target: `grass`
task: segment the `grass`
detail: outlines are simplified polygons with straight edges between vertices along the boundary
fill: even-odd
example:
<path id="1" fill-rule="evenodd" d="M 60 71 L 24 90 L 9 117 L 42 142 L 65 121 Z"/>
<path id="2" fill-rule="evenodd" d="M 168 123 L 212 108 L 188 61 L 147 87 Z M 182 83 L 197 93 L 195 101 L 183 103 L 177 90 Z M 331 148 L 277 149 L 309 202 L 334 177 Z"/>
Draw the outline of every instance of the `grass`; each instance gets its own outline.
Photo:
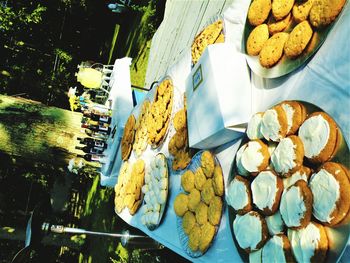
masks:
<path id="1" fill-rule="evenodd" d="M 111 49 L 110 47 L 108 62 L 107 64 L 110 64 L 111 63 L 114 50 L 117 38 L 119 32 L 120 26 L 121 25 L 117 24 L 116 23 L 113 36 L 111 44 Z"/>
<path id="2" fill-rule="evenodd" d="M 140 51 L 137 57 L 133 62 L 131 66 L 130 74 L 131 76 L 131 82 L 133 86 L 140 87 L 144 87 L 145 82 L 145 78 L 148 64 L 149 53 L 150 53 L 151 40 L 149 40 Z"/>

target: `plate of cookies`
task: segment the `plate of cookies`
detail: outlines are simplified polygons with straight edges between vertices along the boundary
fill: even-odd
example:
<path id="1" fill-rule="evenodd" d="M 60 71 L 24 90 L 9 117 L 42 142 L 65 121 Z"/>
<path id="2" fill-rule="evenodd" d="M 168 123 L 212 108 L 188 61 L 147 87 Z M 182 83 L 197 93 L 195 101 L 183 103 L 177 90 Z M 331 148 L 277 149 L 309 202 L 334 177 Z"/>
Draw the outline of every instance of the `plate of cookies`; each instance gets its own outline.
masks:
<path id="1" fill-rule="evenodd" d="M 299 1 L 289 0 L 253 0 L 249 7 L 244 31 L 243 35 L 242 48 L 247 53 L 247 61 L 249 66 L 253 72 L 262 77 L 269 78 L 275 78 L 289 73 L 306 63 L 322 44 L 339 16 L 347 0 L 326 1 L 314 0 Z"/>
<path id="2" fill-rule="evenodd" d="M 169 180 L 168 178 L 169 174 L 168 170 L 167 159 L 163 153 L 158 153 L 150 162 L 149 167 L 147 167 L 145 175 L 145 183 L 142 187 L 142 192 L 144 195 L 144 200 L 143 205 L 141 209 L 141 223 L 146 226 L 149 230 L 153 230 L 157 228 L 160 223 L 164 213 L 166 205 L 169 186 L 168 188 Z"/>
<path id="3" fill-rule="evenodd" d="M 114 188 L 115 192 L 115 198 L 114 202 L 115 206 L 115 211 L 118 215 L 124 211 L 122 210 L 128 209 L 130 215 L 134 215 L 138 210 L 142 203 L 143 198 L 143 194 L 141 190 L 144 184 L 145 174 L 145 163 L 142 159 L 138 159 L 132 164 L 131 162 L 125 161 L 121 166 L 118 178 L 118 181 Z"/>
<path id="4" fill-rule="evenodd" d="M 209 151 L 199 151 L 192 159 L 187 169 L 182 173 L 181 180 L 181 191 L 176 197 L 174 203 L 174 210 L 177 216 L 177 227 L 181 245 L 187 254 L 192 257 L 200 257 L 207 251 L 213 242 L 219 227 L 222 215 L 223 207 L 224 185 L 222 170 L 218 159 Z"/>
<path id="5" fill-rule="evenodd" d="M 135 136 L 133 146 L 133 150 L 136 157 L 140 157 L 142 154 L 146 149 L 148 145 L 148 138 L 147 121 L 148 115 L 150 111 L 151 104 L 149 100 L 145 99 L 142 104 L 139 113 L 135 126 Z"/>
<path id="6" fill-rule="evenodd" d="M 341 130 L 331 116 L 315 105 L 306 102 L 296 101 L 284 101 L 263 112 L 259 112 L 253 115 L 247 126 L 246 134 L 235 156 L 226 194 L 226 200 L 229 206 L 229 215 L 232 234 L 237 248 L 244 262 L 258 257 L 264 262 L 335 262 L 339 260 L 346 247 L 350 232 L 350 200 L 349 149 L 342 137 Z"/>
<path id="7" fill-rule="evenodd" d="M 167 135 L 168 130 L 171 119 L 173 109 L 174 93 L 174 87 L 172 81 L 170 77 L 166 77 L 160 81 L 159 85 L 154 88 L 156 88 L 153 101 L 151 105 L 147 120 L 148 142 L 153 149 L 158 148 L 164 141 Z"/>
<path id="8" fill-rule="evenodd" d="M 122 138 L 121 143 L 122 160 L 125 161 L 129 159 L 133 146 L 135 135 L 135 128 L 136 120 L 134 115 L 132 114 L 131 113 L 126 122 Z"/>

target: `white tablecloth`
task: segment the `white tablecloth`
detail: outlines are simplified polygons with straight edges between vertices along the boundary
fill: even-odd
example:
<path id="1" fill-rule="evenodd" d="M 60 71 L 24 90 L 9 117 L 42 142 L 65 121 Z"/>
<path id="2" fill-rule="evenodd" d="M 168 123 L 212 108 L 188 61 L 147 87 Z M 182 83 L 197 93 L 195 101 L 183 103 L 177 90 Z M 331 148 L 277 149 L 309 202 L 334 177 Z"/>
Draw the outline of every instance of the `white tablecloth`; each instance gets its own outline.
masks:
<path id="1" fill-rule="evenodd" d="M 251 73 L 252 89 L 252 98 L 253 112 L 264 111 L 272 105 L 286 99 L 296 99 L 310 102 L 320 107 L 331 115 L 341 128 L 346 142 L 350 144 L 350 43 L 348 39 L 350 31 L 350 11 L 349 4 L 344 8 L 341 16 L 335 25 L 322 46 L 309 63 L 290 74 L 276 79 L 265 79 Z M 168 205 L 161 225 L 155 231 L 150 231 L 141 224 L 139 212 L 133 218 L 125 211 L 119 216 L 131 225 L 140 229 L 148 235 L 189 260 L 196 262 L 242 262 L 233 241 L 228 216 L 227 208 L 225 208 L 218 233 L 212 246 L 201 258 L 190 258 L 181 247 L 176 227 L 176 216 L 173 209 L 173 202 L 180 189 L 180 173 L 172 173 L 170 177 L 170 187 Z M 237 33 L 237 37 L 233 42 L 239 50 L 247 9 L 250 1 L 236 1 L 225 13 L 225 18 L 233 21 L 233 28 Z M 226 187 L 230 168 L 240 141 L 235 141 L 217 148 L 215 152 L 223 168 Z M 350 262 L 350 251 L 348 247 L 341 261 Z M 170 72 L 172 76 L 178 76 L 175 66 Z M 178 63 L 189 61 L 187 57 Z M 181 72 L 188 72 L 188 65 L 186 64 L 186 69 Z M 182 66 L 177 69 L 182 70 Z"/>

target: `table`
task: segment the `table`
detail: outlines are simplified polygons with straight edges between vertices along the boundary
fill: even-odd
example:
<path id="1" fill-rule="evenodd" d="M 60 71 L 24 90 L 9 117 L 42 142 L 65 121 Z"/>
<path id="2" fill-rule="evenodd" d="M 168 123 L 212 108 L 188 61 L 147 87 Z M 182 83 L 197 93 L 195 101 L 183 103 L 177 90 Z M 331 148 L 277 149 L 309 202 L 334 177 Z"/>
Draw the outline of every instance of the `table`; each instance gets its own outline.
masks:
<path id="1" fill-rule="evenodd" d="M 325 42 L 309 63 L 290 74 L 276 79 L 264 79 L 253 73 L 251 75 L 253 112 L 261 111 L 282 100 L 289 99 L 301 100 L 316 104 L 331 115 L 341 128 L 346 142 L 350 144 L 350 44 L 347 39 L 350 32 L 350 8 L 348 3 Z M 170 178 L 170 186 L 168 200 L 168 206 L 161 225 L 155 231 L 150 231 L 141 224 L 139 212 L 133 218 L 125 211 L 120 214 L 121 218 L 129 224 L 141 230 L 151 237 L 189 260 L 196 262 L 242 262 L 234 244 L 231 233 L 227 207 L 225 208 L 218 233 L 212 246 L 201 258 L 191 258 L 184 251 L 181 246 L 176 228 L 176 216 L 173 209 L 173 202 L 180 189 L 180 173 L 171 173 Z M 240 144 L 240 140 L 236 140 L 219 147 L 214 150 L 223 168 L 225 183 L 227 187 L 229 170 L 235 154 Z M 231 19 L 236 22 L 237 32 L 236 45 L 241 41 L 239 33 L 243 31 L 246 12 L 235 12 L 239 9 L 247 11 L 248 1 L 235 1 L 228 13 L 234 15 Z M 350 259 L 350 250 L 348 246 L 341 260 L 347 263 Z M 178 63 L 183 63 L 189 58 L 185 55 Z M 169 70 L 174 76 L 182 74 L 177 74 L 175 69 Z"/>

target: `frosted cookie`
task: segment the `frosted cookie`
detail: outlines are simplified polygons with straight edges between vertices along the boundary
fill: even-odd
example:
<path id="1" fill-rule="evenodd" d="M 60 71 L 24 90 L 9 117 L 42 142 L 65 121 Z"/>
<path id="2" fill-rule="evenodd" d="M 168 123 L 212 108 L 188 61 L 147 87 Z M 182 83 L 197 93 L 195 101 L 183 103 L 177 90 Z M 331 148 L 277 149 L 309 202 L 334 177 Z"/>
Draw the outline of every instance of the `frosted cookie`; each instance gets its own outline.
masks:
<path id="1" fill-rule="evenodd" d="M 250 173 L 256 173 L 261 171 L 265 169 L 268 165 L 270 154 L 269 156 L 268 147 L 260 140 L 252 140 L 242 146 L 238 151 L 236 155 L 236 163 L 238 171 L 240 175 L 247 175 Z"/>
<path id="2" fill-rule="evenodd" d="M 262 139 L 263 137 L 263 136 L 261 132 L 261 127 L 263 112 L 258 112 L 252 116 L 247 126 L 247 132 L 246 130 L 247 135 L 250 140 L 258 139 Z"/>
<path id="3" fill-rule="evenodd" d="M 256 250 L 261 248 L 265 243 L 268 237 L 268 232 L 266 223 L 264 218 L 258 213 L 254 211 L 252 211 L 242 216 L 237 215 L 233 222 L 233 226 L 234 234 L 239 245 L 243 249 L 248 253 Z"/>
<path id="4" fill-rule="evenodd" d="M 265 24 L 261 24 L 253 29 L 249 35 L 247 41 L 247 47 L 246 45 L 248 55 L 255 56 L 259 55 L 260 52 L 264 44 L 268 39 L 269 37 L 269 33 L 268 26 Z"/>
<path id="5" fill-rule="evenodd" d="M 295 134 L 296 132 L 299 128 L 306 118 L 306 114 L 307 115 L 305 106 L 303 104 L 296 101 L 283 101 L 283 102 L 279 104 L 281 105 L 286 114 L 288 127 L 287 128 L 287 136 L 290 135 Z"/>
<path id="6" fill-rule="evenodd" d="M 283 191 L 283 184 L 282 179 L 277 176 L 273 171 L 261 171 L 253 181 L 251 185 L 252 196 L 253 202 L 259 210 L 263 215 L 270 215 L 274 214 L 277 210 L 279 206 L 280 199 Z"/>
<path id="7" fill-rule="evenodd" d="M 261 127 L 261 131 L 265 139 L 269 141 L 273 141 L 277 142 L 279 141 L 286 136 L 288 126 L 286 114 L 281 105 L 277 105 L 272 108 L 266 111 L 263 116 Z"/>
<path id="8" fill-rule="evenodd" d="M 280 235 L 275 235 L 273 236 L 267 241 L 262 250 L 262 263 L 267 263 L 276 262 L 281 263 L 292 262 L 294 261 L 292 253 L 291 246 L 289 239 L 283 234 L 278 234 Z"/>
<path id="9" fill-rule="evenodd" d="M 316 163 L 320 163 L 325 162 L 331 159 L 335 153 L 337 149 L 338 143 L 338 129 L 336 124 L 330 116 L 323 112 L 314 112 L 308 117 L 300 127 L 298 134 L 304 145 L 305 155 L 311 162 Z"/>
<path id="10" fill-rule="evenodd" d="M 269 34 L 272 35 L 276 34 L 276 33 L 284 31 L 289 25 L 291 23 L 292 19 L 291 13 L 289 13 L 286 17 L 278 21 L 271 15 L 267 23 L 268 27 Z"/>
<path id="11" fill-rule="evenodd" d="M 294 0 L 273 0 L 272 3 L 272 13 L 273 15 L 277 21 L 282 19 L 287 16 L 290 12 L 294 4 Z"/>
<path id="12" fill-rule="evenodd" d="M 271 9 L 271 0 L 253 0 L 248 10 L 248 15 L 247 15 L 249 23 L 254 26 L 257 26 L 261 24 L 267 19 Z"/>
<path id="13" fill-rule="evenodd" d="M 317 263 L 324 262 L 328 249 L 328 239 L 325 230 L 323 226 L 319 224 L 314 222 L 310 222 L 305 228 L 297 230 L 288 229 L 288 238 L 290 241 L 293 254 L 297 262 L 312 262 Z"/>
<path id="14" fill-rule="evenodd" d="M 300 169 L 303 163 L 304 153 L 304 148 L 303 144 L 301 140 L 298 136 L 292 135 L 281 140 L 271 156 L 271 163 L 275 171 L 285 177 L 289 176 L 296 171 Z"/>
<path id="15" fill-rule="evenodd" d="M 294 27 L 289 36 L 286 42 L 284 47 L 284 51 L 285 55 L 289 58 L 295 58 L 301 54 L 304 50 L 311 39 L 313 34 L 313 31 L 308 21 L 306 20 L 305 20 Z"/>
<path id="16" fill-rule="evenodd" d="M 286 40 L 287 41 L 289 34 L 284 32 L 280 32 L 275 34 L 271 37 L 265 42 L 263 47 L 260 52 L 259 57 L 260 64 L 264 67 L 269 68 L 273 67 L 281 59 L 283 55 L 283 51 Z"/>
<path id="17" fill-rule="evenodd" d="M 285 228 L 285 225 L 282 219 L 281 215 L 279 211 L 276 212 L 276 213 L 270 216 L 267 216 L 265 219 L 268 227 L 268 231 L 271 236 L 283 233 Z"/>
<path id="18" fill-rule="evenodd" d="M 228 204 L 229 205 L 239 214 L 244 214 L 252 210 L 252 201 L 250 185 L 249 181 L 242 177 L 238 175 L 231 181 L 231 182 L 228 188 L 226 196 L 226 200 Z"/>
<path id="19" fill-rule="evenodd" d="M 311 175 L 311 169 L 305 166 L 302 166 L 299 170 L 293 173 L 290 177 L 286 178 L 283 179 L 284 188 L 287 188 L 295 183 L 295 182 L 299 180 L 303 180 L 306 182 L 308 182 L 308 180 Z"/>
<path id="20" fill-rule="evenodd" d="M 332 162 L 327 162 L 322 165 L 319 171 L 311 176 L 309 185 L 313 194 L 313 215 L 320 221 L 330 226 L 335 225 L 345 218 L 349 210 L 350 204 L 349 195 L 350 197 L 350 186 L 349 179 L 346 173 L 339 164 Z"/>
<path id="21" fill-rule="evenodd" d="M 300 180 L 288 188 L 284 190 L 281 198 L 280 207 L 280 211 L 282 218 L 288 228 L 296 229 L 303 228 L 308 225 L 311 219 L 313 198 L 312 193 L 305 181 Z"/>
<path id="22" fill-rule="evenodd" d="M 309 18 L 311 25 L 317 28 L 320 27 L 326 26 L 333 22 L 339 14 L 341 11 L 343 7 L 346 2 L 346 0 L 314 0 L 313 6 L 312 7 L 310 11 Z"/>
<path id="23" fill-rule="evenodd" d="M 309 15 L 314 0 L 307 0 L 307 1 L 299 3 L 295 3 L 292 10 L 293 17 L 296 22 L 299 23 L 307 19 Z"/>

